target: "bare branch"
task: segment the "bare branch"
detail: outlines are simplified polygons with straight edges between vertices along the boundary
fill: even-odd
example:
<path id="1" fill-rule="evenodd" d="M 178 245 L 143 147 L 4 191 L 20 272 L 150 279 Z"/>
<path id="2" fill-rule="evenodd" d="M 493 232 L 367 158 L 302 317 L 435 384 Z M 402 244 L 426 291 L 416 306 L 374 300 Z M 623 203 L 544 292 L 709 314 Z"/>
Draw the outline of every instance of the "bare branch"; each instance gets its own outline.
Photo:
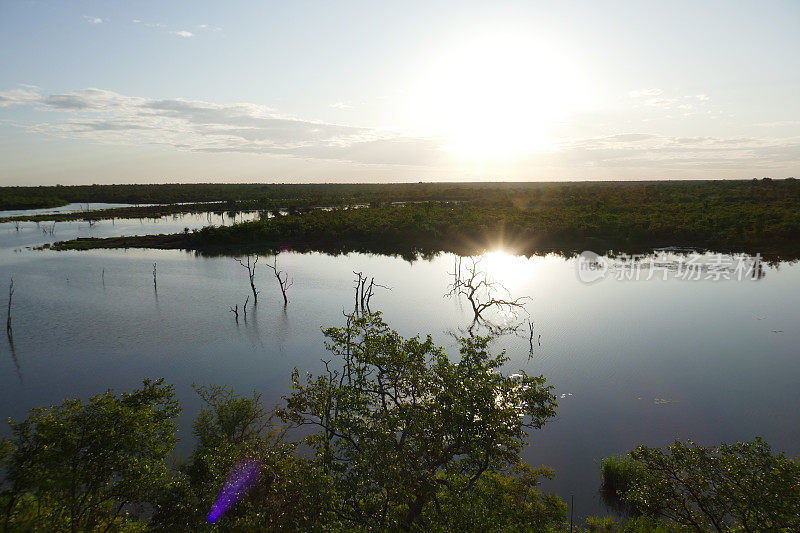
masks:
<path id="1" fill-rule="evenodd" d="M 246 263 L 241 260 L 243 259 L 235 258 L 233 259 L 243 267 L 246 268 L 248 272 L 249 280 L 254 299 L 254 306 L 257 306 L 258 300 L 258 296 L 259 292 L 256 288 L 254 283 L 254 279 L 256 270 L 256 266 L 259 259 L 259 255 L 255 253 L 254 260 L 251 261 L 251 255 L 247 253 L 246 258 Z"/>
<path id="2" fill-rule="evenodd" d="M 272 269 L 277 280 L 283 297 L 285 307 L 288 303 L 288 300 L 286 291 L 293 283 L 293 281 L 290 281 L 288 273 L 286 273 L 277 269 L 277 256 L 276 254 L 272 265 L 268 264 L 266 266 Z"/>

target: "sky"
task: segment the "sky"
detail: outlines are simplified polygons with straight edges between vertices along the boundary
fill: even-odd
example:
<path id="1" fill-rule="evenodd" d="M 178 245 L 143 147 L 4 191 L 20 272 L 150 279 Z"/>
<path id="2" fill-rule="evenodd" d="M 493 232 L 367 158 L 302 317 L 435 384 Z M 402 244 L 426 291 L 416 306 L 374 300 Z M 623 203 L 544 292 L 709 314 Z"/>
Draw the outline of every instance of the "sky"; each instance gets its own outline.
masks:
<path id="1" fill-rule="evenodd" d="M 286 1 L 124 0 L 80 1 L 0 0 L 0 185 L 80 184 L 85 183 L 517 181 L 780 178 L 800 175 L 800 1 L 523 1 Z"/>

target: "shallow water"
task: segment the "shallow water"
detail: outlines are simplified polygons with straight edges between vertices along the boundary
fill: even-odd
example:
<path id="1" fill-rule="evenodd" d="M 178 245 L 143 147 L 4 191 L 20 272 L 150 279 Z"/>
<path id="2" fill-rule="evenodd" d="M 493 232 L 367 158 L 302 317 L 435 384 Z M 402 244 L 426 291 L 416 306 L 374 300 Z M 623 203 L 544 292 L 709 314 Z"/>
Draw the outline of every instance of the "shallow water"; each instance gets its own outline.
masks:
<path id="1" fill-rule="evenodd" d="M 202 257 L 190 252 L 153 250 L 35 251 L 26 247 L 81 236 L 101 236 L 167 233 L 209 224 L 207 215 L 182 215 L 155 220 L 130 220 L 58 223 L 53 237 L 27 222 L 18 233 L 12 224 L 0 224 L 0 286 L 14 276 L 13 323 L 14 353 L 5 339 L 0 348 L 0 417 L 23 418 L 30 407 L 60 402 L 65 396 L 88 396 L 108 389 L 131 390 L 147 377 L 163 377 L 175 386 L 184 409 L 180 419 L 181 454 L 191 450 L 190 424 L 200 408 L 191 383 L 227 384 L 244 393 L 257 388 L 271 404 L 287 391 L 291 369 L 318 371 L 324 352 L 320 327 L 342 324 L 342 311 L 353 309 L 353 270 L 373 275 L 393 290 L 377 292 L 371 303 L 401 335 L 431 333 L 437 342 L 456 352 L 452 334 L 469 325 L 469 312 L 456 300 L 445 297 L 455 261 L 451 254 L 412 263 L 398 258 L 357 254 L 333 257 L 317 253 L 281 253 L 277 262 L 293 279 L 288 307 L 284 311 L 276 281 L 265 268 L 255 278 L 262 292 L 258 309 L 236 324 L 228 308 L 244 302 L 249 290 L 246 271 L 229 257 Z M 524 456 L 530 463 L 552 465 L 558 477 L 544 486 L 568 500 L 574 492 L 576 517 L 603 511 L 597 494 L 600 458 L 643 444 L 662 446 L 680 437 L 708 444 L 763 436 L 774 448 L 792 454 L 800 453 L 800 389 L 795 385 L 800 371 L 797 293 L 800 286 L 800 265 L 786 263 L 766 268 L 762 279 L 737 281 L 681 280 L 618 281 L 611 276 L 590 285 L 579 281 L 574 260 L 552 255 L 528 258 L 493 253 L 481 265 L 514 296 L 531 296 L 526 307 L 540 340 L 530 358 L 528 335 L 504 335 L 494 345 L 507 350 L 512 359 L 507 369 L 545 375 L 559 397 L 558 417 L 533 435 Z M 213 224 L 232 222 L 225 216 L 211 215 Z M 152 280 L 153 262 L 157 263 L 157 293 Z"/>

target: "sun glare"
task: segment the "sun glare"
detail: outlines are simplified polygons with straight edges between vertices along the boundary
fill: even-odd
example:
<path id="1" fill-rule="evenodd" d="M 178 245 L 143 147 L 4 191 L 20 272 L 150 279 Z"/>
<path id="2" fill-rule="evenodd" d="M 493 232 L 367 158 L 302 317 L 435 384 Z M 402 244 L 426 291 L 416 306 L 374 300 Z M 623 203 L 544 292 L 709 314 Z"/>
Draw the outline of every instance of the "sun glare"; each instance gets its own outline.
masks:
<path id="1" fill-rule="evenodd" d="M 580 87 L 572 65 L 555 43 L 542 41 L 529 35 L 500 32 L 479 36 L 444 49 L 424 76 L 425 82 L 420 86 L 418 101 L 431 129 L 446 140 L 448 149 L 462 159 L 513 159 L 535 151 L 545 150 L 552 145 L 551 129 L 578 105 Z"/>
<path id="2" fill-rule="evenodd" d="M 506 288 L 514 288 L 521 285 L 525 285 L 529 281 L 532 272 L 530 260 L 523 256 L 519 256 L 504 250 L 496 250 L 483 254 L 481 267 L 485 269 L 491 281 L 500 283 L 506 286 Z"/>

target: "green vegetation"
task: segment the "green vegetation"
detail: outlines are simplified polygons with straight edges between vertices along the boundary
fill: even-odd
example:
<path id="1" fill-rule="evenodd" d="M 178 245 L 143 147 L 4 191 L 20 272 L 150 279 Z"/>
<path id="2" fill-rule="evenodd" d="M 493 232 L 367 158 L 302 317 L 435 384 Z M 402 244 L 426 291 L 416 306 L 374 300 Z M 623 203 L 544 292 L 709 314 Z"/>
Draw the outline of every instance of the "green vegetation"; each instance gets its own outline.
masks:
<path id="1" fill-rule="evenodd" d="M 411 529 L 423 516 L 424 508 L 466 494 L 482 476 L 519 463 L 528 429 L 540 428 L 555 412 L 556 401 L 543 377 L 530 377 L 523 373 L 506 376 L 496 371 L 508 360 L 504 353 L 492 357 L 487 350 L 488 338 L 461 338 L 459 363 L 452 363 L 441 348 L 435 347 L 430 337 L 404 339 L 385 325 L 377 314 L 353 319 L 347 327 L 326 329 L 327 347 L 344 363 L 339 369 L 327 364 L 327 374 L 301 380 L 296 370 L 292 377 L 293 391 L 279 415 L 297 426 L 309 425 L 319 431 L 306 440 L 325 468 L 335 493 L 349 493 L 350 499 L 336 503 L 335 513 L 366 529 Z"/>
<path id="2" fill-rule="evenodd" d="M 16 195 L 5 192 L 0 192 L 0 210 L 17 210 L 30 209 L 49 208 L 62 206 L 68 204 L 69 202 L 57 197 L 33 195 L 23 194 L 25 195 Z M 8 188 L 0 188 L 0 190 Z"/>
<path id="3" fill-rule="evenodd" d="M 412 256 L 447 251 L 470 255 L 501 246 L 521 254 L 554 251 L 570 254 L 587 248 L 597 252 L 647 252 L 657 247 L 678 246 L 720 251 L 758 253 L 770 258 L 797 258 L 800 252 L 800 185 L 794 180 L 781 181 L 632 184 L 583 184 L 551 185 L 505 190 L 516 194 L 498 199 L 498 189 L 487 189 L 485 199 L 477 188 L 471 201 L 385 204 L 355 209 L 312 210 L 225 227 L 208 227 L 192 235 L 70 241 L 55 245 L 59 249 L 83 249 L 95 247 L 167 247 L 197 249 L 210 254 L 283 248 L 320 250 L 330 252 L 364 251 Z"/>
<path id="4" fill-rule="evenodd" d="M 774 456 L 768 444 L 757 438 L 750 442 L 704 447 L 690 441 L 684 442 L 677 441 L 664 449 L 639 446 L 625 459 L 613 459 L 602 469 L 604 485 L 620 487 L 618 494 L 622 500 L 632 503 L 637 512 L 645 516 L 663 518 L 681 530 L 692 531 L 800 531 L 800 464 L 780 454 Z"/>
<path id="5" fill-rule="evenodd" d="M 636 514 L 636 508 L 632 503 L 621 499 L 620 495 L 627 493 L 634 481 L 642 475 L 643 465 L 626 456 L 611 456 L 601 460 L 601 472 L 602 482 L 600 490 L 601 495 L 606 505 L 621 514 Z"/>
<path id="6" fill-rule="evenodd" d="M 91 531 L 108 529 L 123 519 L 120 514 L 128 506 L 150 502 L 168 482 L 167 459 L 176 440 L 174 419 L 180 411 L 172 389 L 161 382 L 145 381 L 142 389 L 118 397 L 109 392 L 93 397 L 86 404 L 79 399 L 68 399 L 61 405 L 32 410 L 28 419 L 20 423 L 10 422 L 14 439 L 5 443 L 6 482 L 7 488 L 2 495 L 4 530 L 10 528 L 15 531 Z"/>
<path id="7" fill-rule="evenodd" d="M 78 203 L 94 203 L 98 202 L 140 204 L 194 203 L 236 201 L 276 201 L 286 207 L 293 203 L 298 206 L 329 206 L 406 201 L 485 201 L 490 203 L 534 196 L 581 196 L 586 191 L 610 190 L 612 196 L 627 190 L 644 197 L 656 196 L 693 198 L 703 200 L 748 198 L 752 193 L 753 187 L 771 190 L 772 194 L 783 195 L 788 188 L 797 191 L 797 180 L 754 180 L 614 182 L 527 182 L 435 183 L 348 184 L 166 184 L 0 187 L 0 197 L 12 197 L 57 198 L 63 201 Z"/>

